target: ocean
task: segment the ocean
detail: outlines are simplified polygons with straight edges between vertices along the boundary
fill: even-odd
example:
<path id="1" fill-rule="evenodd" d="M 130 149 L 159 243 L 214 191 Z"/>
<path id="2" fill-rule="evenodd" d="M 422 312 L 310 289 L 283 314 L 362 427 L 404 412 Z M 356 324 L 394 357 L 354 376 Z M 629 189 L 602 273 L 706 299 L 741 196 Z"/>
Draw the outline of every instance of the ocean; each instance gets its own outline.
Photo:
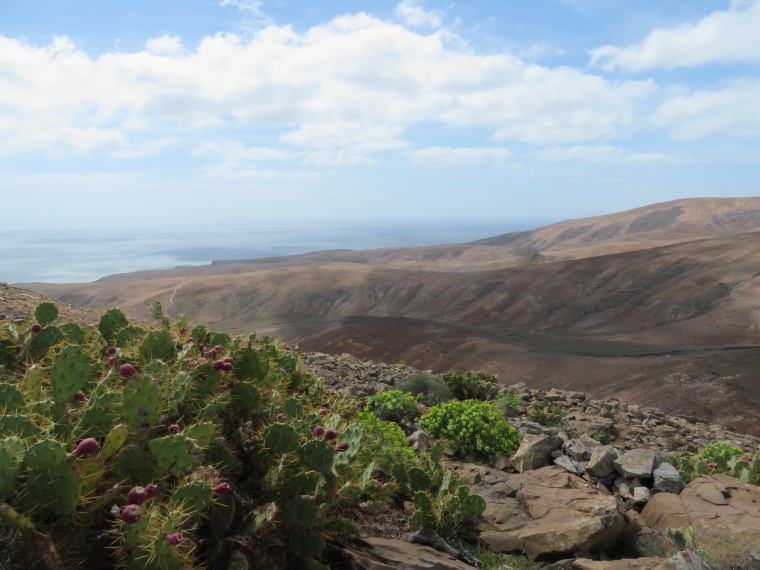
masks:
<path id="1" fill-rule="evenodd" d="M 389 247 L 463 243 L 514 231 L 531 229 L 554 221 L 490 220 L 486 222 L 463 221 L 431 222 L 380 222 L 370 223 L 342 222 L 289 224 L 227 225 L 216 227 L 163 226 L 119 229 L 109 228 L 54 228 L 8 227 L 0 228 L 0 280 L 11 284 L 38 282 L 58 283 L 89 282 L 110 274 L 208 264 L 213 260 L 259 258 L 332 249 L 369 249 Z"/>

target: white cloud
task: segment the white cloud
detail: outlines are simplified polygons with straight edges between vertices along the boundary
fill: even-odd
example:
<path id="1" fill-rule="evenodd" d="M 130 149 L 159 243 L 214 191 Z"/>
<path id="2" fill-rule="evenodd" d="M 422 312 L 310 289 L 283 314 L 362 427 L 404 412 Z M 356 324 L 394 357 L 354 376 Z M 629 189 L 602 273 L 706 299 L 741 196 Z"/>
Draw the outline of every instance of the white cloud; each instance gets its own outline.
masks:
<path id="1" fill-rule="evenodd" d="M 681 163 L 691 161 L 676 156 L 653 152 L 633 153 L 619 147 L 611 145 L 598 145 L 592 146 L 576 145 L 569 147 L 552 147 L 544 149 L 538 153 L 538 159 L 550 162 L 572 161 L 592 163 L 603 163 L 614 164 L 655 162 L 660 163 Z"/>
<path id="2" fill-rule="evenodd" d="M 163 35 L 162 37 L 149 39 L 146 43 L 146 48 L 152 53 L 159 55 L 165 54 L 170 55 L 179 54 L 184 50 L 180 38 L 177 36 L 173 36 Z"/>
<path id="3" fill-rule="evenodd" d="M 760 0 L 734 0 L 728 10 L 713 12 L 696 23 L 688 23 L 669 29 L 659 28 L 652 31 L 640 44 L 622 48 L 610 45 L 602 46 L 591 51 L 591 65 L 600 64 L 606 71 L 621 68 L 632 72 L 661 67 L 670 69 L 681 66 L 691 66 L 714 62 L 723 62 L 760 58 Z"/>
<path id="4" fill-rule="evenodd" d="M 428 11 L 423 8 L 418 0 L 404 0 L 397 4 L 394 11 L 397 18 L 409 26 L 414 27 L 419 27 L 440 28 L 442 25 L 442 19 L 439 13 L 435 11 Z"/>
<path id="5" fill-rule="evenodd" d="M 406 152 L 406 156 L 413 162 L 419 164 L 452 164 L 459 165 L 486 164 L 494 164 L 501 163 L 512 155 L 512 151 L 506 148 L 492 148 L 488 147 L 470 148 L 427 147 Z"/>
<path id="6" fill-rule="evenodd" d="M 192 154 L 201 157 L 208 157 L 221 158 L 228 162 L 240 163 L 245 162 L 280 161 L 290 161 L 299 156 L 298 153 L 290 151 L 274 148 L 258 147 L 247 147 L 242 142 L 231 140 L 224 140 L 222 141 L 205 143 L 193 149 Z"/>
<path id="7" fill-rule="evenodd" d="M 669 129 L 671 138 L 678 140 L 689 140 L 714 135 L 742 137 L 760 136 L 760 79 L 744 79 L 732 82 L 721 89 L 710 91 L 701 91 L 671 98 L 660 105 L 652 115 L 652 123 L 657 127 Z"/>

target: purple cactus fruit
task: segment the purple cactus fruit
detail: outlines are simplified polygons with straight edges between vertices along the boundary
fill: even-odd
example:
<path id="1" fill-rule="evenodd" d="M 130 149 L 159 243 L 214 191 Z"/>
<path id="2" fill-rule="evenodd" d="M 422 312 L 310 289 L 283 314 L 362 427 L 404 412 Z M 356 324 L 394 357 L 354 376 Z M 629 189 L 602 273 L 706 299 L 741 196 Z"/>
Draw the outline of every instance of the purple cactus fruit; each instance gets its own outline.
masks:
<path id="1" fill-rule="evenodd" d="M 237 384 L 235 380 L 230 380 L 227 384 L 228 388 L 232 389 L 233 387 L 234 389 Z"/>
<path id="2" fill-rule="evenodd" d="M 219 345 L 217 345 L 213 347 L 213 350 L 218 353 L 220 353 L 223 351 L 223 347 Z"/>
<path id="3" fill-rule="evenodd" d="M 227 372 L 232 371 L 233 367 L 234 366 L 230 363 L 225 362 L 223 365 L 222 369 Z"/>
<path id="4" fill-rule="evenodd" d="M 188 367 L 191 369 L 193 369 L 199 364 L 195 361 L 191 361 L 188 363 Z"/>
<path id="5" fill-rule="evenodd" d="M 327 441 L 331 441 L 335 439 L 336 439 L 337 435 L 336 429 L 330 428 L 325 431 L 324 435 L 324 439 Z"/>
<path id="6" fill-rule="evenodd" d="M 230 490 L 230 486 L 227 482 L 223 482 L 212 488 L 212 492 L 218 494 L 223 494 L 221 495 L 228 493 Z"/>
<path id="7" fill-rule="evenodd" d="M 73 396 L 73 400 L 80 402 L 85 402 L 87 399 L 86 395 L 83 392 L 79 391 Z"/>
<path id="8" fill-rule="evenodd" d="M 212 369 L 218 370 L 222 370 L 224 366 L 225 363 L 221 360 L 218 360 L 214 361 L 212 365 L 211 364 Z"/>
<path id="9" fill-rule="evenodd" d="M 206 348 L 204 345 L 199 345 L 199 351 L 202 353 L 206 352 L 207 349 Z"/>
<path id="10" fill-rule="evenodd" d="M 287 417 L 284 413 L 280 413 L 276 415 L 276 421 L 280 423 L 283 423 L 287 421 Z"/>
<path id="11" fill-rule="evenodd" d="M 41 324 L 35 323 L 31 326 L 31 332 L 34 333 L 39 333 L 42 328 Z"/>
<path id="12" fill-rule="evenodd" d="M 170 534 L 166 534 L 164 538 L 165 538 L 166 541 L 175 546 L 181 543 L 182 541 L 181 533 L 177 532 L 177 533 Z"/>
<path id="13" fill-rule="evenodd" d="M 313 430 L 313 436 L 320 439 L 323 438 L 326 432 L 323 426 L 316 426 Z"/>
<path id="14" fill-rule="evenodd" d="M 187 344 L 191 344 L 195 342 L 195 339 L 192 337 L 188 337 L 185 342 Z"/>
<path id="15" fill-rule="evenodd" d="M 459 465 L 453 465 L 452 468 L 452 470 L 459 470 Z"/>
<path id="16" fill-rule="evenodd" d="M 300 440 L 300 444 L 302 445 L 306 443 L 307 439 L 306 437 L 301 437 Z"/>
<path id="17" fill-rule="evenodd" d="M 201 380 L 207 380 L 208 378 L 208 374 L 206 373 L 202 373 L 198 375 Z"/>
<path id="18" fill-rule="evenodd" d="M 141 507 L 136 504 L 130 504 L 123 509 L 122 514 L 122 519 L 125 523 L 129 524 L 133 524 L 139 520 L 141 516 Z"/>
<path id="19" fill-rule="evenodd" d="M 179 329 L 179 333 L 182 337 L 183 336 L 187 333 L 187 329 L 184 327 L 180 327 Z"/>
<path id="20" fill-rule="evenodd" d="M 117 351 L 116 347 L 108 347 L 107 352 L 110 356 L 111 356 L 115 355 Z"/>
<path id="21" fill-rule="evenodd" d="M 228 363 L 234 365 L 234 361 L 232 357 L 228 356 L 222 359 L 225 363 Z"/>
<path id="22" fill-rule="evenodd" d="M 145 486 L 146 499 L 151 499 L 156 496 L 158 492 L 158 487 L 153 484 L 149 484 Z"/>
<path id="23" fill-rule="evenodd" d="M 127 498 L 128 502 L 132 505 L 140 505 L 145 502 L 148 498 L 147 493 L 144 487 L 138 486 L 134 486 L 128 493 Z"/>
<path id="24" fill-rule="evenodd" d="M 172 424 L 168 426 L 168 432 L 173 435 L 179 433 L 180 431 L 180 426 L 176 424 Z"/>
<path id="25" fill-rule="evenodd" d="M 330 407 L 330 403 L 326 401 L 322 403 L 322 407 L 324 408 L 328 408 Z"/>
<path id="26" fill-rule="evenodd" d="M 86 438 L 79 443 L 76 448 L 72 453 L 76 456 L 87 455 L 95 453 L 99 450 L 99 446 L 97 442 L 94 438 Z"/>
<path id="27" fill-rule="evenodd" d="M 116 357 L 112 357 L 114 356 L 110 357 L 109 357 L 107 362 L 109 367 L 112 368 L 115 366 L 116 362 Z"/>
<path id="28" fill-rule="evenodd" d="M 320 408 L 317 413 L 321 416 L 325 416 L 328 415 L 328 410 L 324 408 Z"/>
<path id="29" fill-rule="evenodd" d="M 208 359 L 204 358 L 206 357 L 202 357 L 198 359 L 198 363 L 201 364 L 208 362 Z"/>
<path id="30" fill-rule="evenodd" d="M 125 378 L 129 379 L 135 376 L 136 373 L 133 366 L 129 362 L 120 366 L 119 369 L 120 374 Z"/>
<path id="31" fill-rule="evenodd" d="M 341 452 L 346 451 L 349 449 L 350 445 L 347 441 L 342 441 L 335 447 L 335 451 Z"/>

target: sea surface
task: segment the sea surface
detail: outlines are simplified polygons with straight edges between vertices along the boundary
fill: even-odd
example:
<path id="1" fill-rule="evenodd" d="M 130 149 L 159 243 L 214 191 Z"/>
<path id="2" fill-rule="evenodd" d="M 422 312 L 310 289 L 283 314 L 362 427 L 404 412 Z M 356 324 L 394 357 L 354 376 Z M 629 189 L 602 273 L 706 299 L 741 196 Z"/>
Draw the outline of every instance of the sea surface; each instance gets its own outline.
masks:
<path id="1" fill-rule="evenodd" d="M 135 228 L 62 228 L 0 227 L 0 280 L 11 284 L 39 282 L 57 283 L 90 282 L 107 275 L 150 269 L 161 269 L 209 264 L 213 260 L 258 258 L 334 249 L 370 249 L 388 247 L 463 243 L 510 232 L 538 227 L 555 220 L 507 220 L 489 222 L 382 222 L 368 223 L 346 222 L 223 226 L 212 228 L 162 226 Z"/>

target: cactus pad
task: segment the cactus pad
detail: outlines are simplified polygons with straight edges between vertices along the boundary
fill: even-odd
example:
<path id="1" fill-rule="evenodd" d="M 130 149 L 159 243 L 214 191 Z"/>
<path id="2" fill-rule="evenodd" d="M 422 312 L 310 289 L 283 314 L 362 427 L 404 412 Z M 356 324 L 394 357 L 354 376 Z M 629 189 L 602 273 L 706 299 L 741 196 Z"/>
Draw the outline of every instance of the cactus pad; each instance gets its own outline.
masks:
<path id="1" fill-rule="evenodd" d="M 109 458 L 122 448 L 127 439 L 129 431 L 127 426 L 123 424 L 119 424 L 112 429 L 108 434 L 101 450 L 100 455 L 103 458 Z"/>
<path id="2" fill-rule="evenodd" d="M 300 449 L 300 437 L 296 430 L 291 425 L 283 423 L 277 423 L 267 426 L 263 431 L 263 435 L 265 447 L 278 454 L 282 454 L 298 450 Z"/>
<path id="3" fill-rule="evenodd" d="M 419 467 L 414 467 L 408 470 L 408 474 L 410 487 L 413 492 L 425 491 L 431 489 L 432 482 L 427 473 Z"/>
<path id="4" fill-rule="evenodd" d="M 300 472 L 288 478 L 283 481 L 281 494 L 285 497 L 294 497 L 302 495 L 307 495 L 313 492 L 319 482 L 320 474 L 315 471 Z"/>
<path id="5" fill-rule="evenodd" d="M 113 468 L 119 478 L 125 480 L 126 483 L 132 485 L 142 485 L 146 481 L 151 481 L 164 475 L 159 469 L 153 456 L 136 444 L 130 444 L 121 449 L 115 461 Z"/>
<path id="6" fill-rule="evenodd" d="M 134 344 L 146 334 L 146 331 L 142 328 L 133 325 L 129 325 L 120 329 L 116 335 L 114 343 L 116 346 L 124 348 Z"/>
<path id="7" fill-rule="evenodd" d="M 74 467 L 74 460 L 60 443 L 51 439 L 44 439 L 29 447 L 25 453 L 24 460 L 28 468 L 27 478 L 21 500 L 23 507 L 43 518 L 50 516 L 63 516 L 73 512 L 79 501 L 79 488 L 80 482 Z"/>
<path id="8" fill-rule="evenodd" d="M 285 414 L 290 418 L 294 418 L 302 415 L 304 410 L 303 404 L 300 398 L 296 397 L 290 397 L 283 402 L 281 406 L 281 412 Z"/>
<path id="9" fill-rule="evenodd" d="M 210 400 L 200 411 L 197 416 L 198 421 L 205 421 L 214 420 L 218 417 L 223 414 L 230 400 L 229 394 L 222 394 Z"/>
<path id="10" fill-rule="evenodd" d="M 58 310 L 54 303 L 44 302 L 38 305 L 35 310 L 35 318 L 36 322 L 44 327 L 45 326 L 53 322 L 58 316 Z"/>
<path id="11" fill-rule="evenodd" d="M 207 448 L 215 434 L 216 428 L 216 424 L 209 422 L 204 423 L 194 424 L 185 431 L 185 435 L 190 438 L 193 439 L 200 448 Z"/>
<path id="12" fill-rule="evenodd" d="M 41 330 L 32 337 L 32 347 L 39 349 L 43 349 L 58 344 L 63 338 L 63 334 L 59 328 L 53 325 L 48 325 Z"/>
<path id="13" fill-rule="evenodd" d="M 324 474 L 329 472 L 332 468 L 335 452 L 331 444 L 322 440 L 310 440 L 303 445 L 299 450 L 299 458 L 302 464 L 309 468 Z"/>
<path id="14" fill-rule="evenodd" d="M 85 343 L 86 339 L 86 331 L 76 323 L 72 322 L 68 322 L 58 326 L 64 336 L 64 338 L 68 343 L 81 345 Z"/>
<path id="15" fill-rule="evenodd" d="M 303 495 L 295 497 L 288 502 L 283 511 L 283 523 L 287 526 L 291 527 L 310 528 L 316 525 L 318 517 L 318 508 L 314 499 L 307 495 Z"/>
<path id="16" fill-rule="evenodd" d="M 155 359 L 163 359 L 171 355 L 175 348 L 175 342 L 170 332 L 166 330 L 153 330 L 148 333 L 138 349 L 142 363 L 147 363 Z"/>
<path id="17" fill-rule="evenodd" d="M 336 453 L 335 462 L 335 466 L 344 466 L 351 462 L 360 450 L 364 431 L 362 424 L 357 422 L 350 425 L 338 436 L 338 441 L 345 441 L 349 443 L 349 448 L 345 451 Z"/>
<path id="18" fill-rule="evenodd" d="M 109 433 L 116 422 L 120 414 L 121 402 L 121 397 L 117 392 L 111 391 L 89 400 L 85 411 L 75 429 L 74 434 L 77 438 L 86 437 L 100 437 Z"/>
<path id="19" fill-rule="evenodd" d="M 235 353 L 233 357 L 235 362 L 233 373 L 234 377 L 239 380 L 250 380 L 254 381 L 264 379 L 268 371 L 269 367 L 268 360 L 261 357 L 258 351 L 252 348 L 245 348 Z"/>
<path id="20" fill-rule="evenodd" d="M 462 502 L 462 508 L 465 513 L 471 516 L 476 517 L 480 515 L 485 511 L 486 503 L 484 499 L 479 495 L 468 495 Z"/>
<path id="21" fill-rule="evenodd" d="M 289 537 L 288 550 L 294 554 L 302 558 L 308 559 L 318 555 L 325 549 L 325 542 L 321 535 L 313 531 L 307 530 L 306 531 L 294 533 Z"/>
<path id="22" fill-rule="evenodd" d="M 43 398 L 43 386 L 42 382 L 43 374 L 43 370 L 37 365 L 32 365 L 27 370 L 21 383 L 21 388 L 28 398 L 33 401 L 39 400 Z"/>
<path id="23" fill-rule="evenodd" d="M 237 383 L 230 391 L 231 399 L 231 407 L 235 410 L 241 411 L 251 409 L 255 407 L 259 400 L 260 396 L 259 390 L 252 383 L 242 381 Z"/>
<path id="24" fill-rule="evenodd" d="M 0 383 L 0 411 L 4 411 L 6 413 L 22 409 L 24 406 L 24 400 L 23 396 L 16 386 L 8 383 Z"/>
<path id="25" fill-rule="evenodd" d="M 7 503 L 0 502 L 0 523 L 15 529 L 33 529 L 35 526 L 33 522 L 28 518 L 20 514 L 12 508 Z"/>
<path id="26" fill-rule="evenodd" d="M 159 468 L 165 471 L 169 471 L 174 477 L 190 472 L 197 463 L 200 457 L 200 451 L 196 443 L 183 434 L 176 434 L 167 436 L 162 438 L 154 439 L 149 442 L 149 448 L 156 461 Z"/>
<path id="27" fill-rule="evenodd" d="M 102 315 L 98 327 L 98 329 L 107 344 L 113 344 L 119 330 L 129 325 L 129 322 L 123 312 L 115 308 L 107 311 Z"/>
<path id="28" fill-rule="evenodd" d="M 4 497 L 12 492 L 17 475 L 21 467 L 25 449 L 24 445 L 18 437 L 14 436 L 0 440 L 0 498 Z"/>
<path id="29" fill-rule="evenodd" d="M 91 366 L 89 354 L 84 347 L 76 345 L 70 345 L 61 349 L 56 356 L 50 370 L 52 394 L 55 402 L 60 405 L 68 400 L 86 384 Z"/>
<path id="30" fill-rule="evenodd" d="M 160 404 L 160 395 L 158 386 L 149 375 L 137 375 L 127 381 L 122 393 L 122 414 L 125 424 L 129 427 L 131 432 L 140 435 L 146 434 L 149 428 L 155 425 L 158 417 Z"/>
<path id="31" fill-rule="evenodd" d="M 31 438 L 40 434 L 41 430 L 39 426 L 27 415 L 15 415 L 10 415 L 0 416 L 0 436 L 9 436 L 16 435 L 23 439 Z"/>
<path id="32" fill-rule="evenodd" d="M 204 481 L 197 480 L 180 486 L 176 488 L 172 495 L 172 502 L 176 508 L 181 509 L 183 513 L 190 515 L 198 514 L 211 504 L 212 500 L 212 489 L 210 484 Z"/>

